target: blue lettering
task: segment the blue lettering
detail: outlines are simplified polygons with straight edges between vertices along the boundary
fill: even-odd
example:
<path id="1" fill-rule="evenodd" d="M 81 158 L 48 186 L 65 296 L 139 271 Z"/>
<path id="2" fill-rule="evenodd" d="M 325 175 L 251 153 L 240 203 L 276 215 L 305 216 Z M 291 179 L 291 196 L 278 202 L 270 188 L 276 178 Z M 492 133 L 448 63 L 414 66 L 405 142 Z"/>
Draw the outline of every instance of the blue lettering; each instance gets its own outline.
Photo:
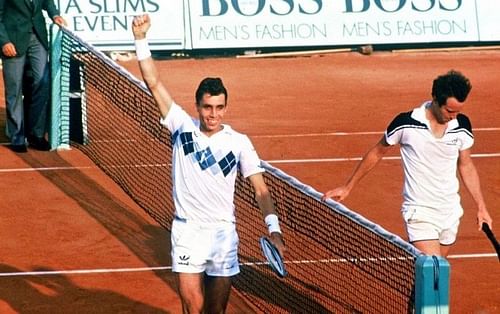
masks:
<path id="1" fill-rule="evenodd" d="M 90 18 L 86 16 L 84 18 L 86 23 L 89 27 L 90 30 L 95 31 L 96 29 L 98 17 L 94 17 L 92 22 L 88 19 Z"/>
<path id="2" fill-rule="evenodd" d="M 436 0 L 427 0 L 428 4 L 424 6 L 423 1 L 407 0 L 397 0 L 391 1 L 377 0 L 373 0 L 373 2 L 379 10 L 384 12 L 391 13 L 397 12 L 404 8 L 408 4 L 406 3 L 411 3 L 412 10 L 420 12 L 426 12 L 432 10 L 436 5 Z M 369 10 L 372 2 L 372 0 L 345 0 L 345 9 L 344 13 L 361 13 L 365 12 Z M 455 4 L 453 7 L 450 3 L 448 7 L 446 5 L 451 1 L 438 0 L 440 10 L 449 11 L 453 11 L 458 10 L 461 6 L 463 0 L 455 0 Z M 388 2 L 391 6 L 391 8 L 386 7 Z"/>
<path id="3" fill-rule="evenodd" d="M 266 0 L 245 1 L 241 0 L 201 0 L 202 6 L 202 11 L 201 16 L 220 16 L 224 15 L 229 11 L 230 7 L 238 14 L 244 16 L 255 16 L 263 12 L 266 7 Z M 276 4 L 268 4 L 268 9 L 271 14 L 282 16 L 288 15 L 293 12 L 296 7 L 295 4 L 301 0 L 275 0 L 282 2 L 287 6 L 280 10 Z M 303 4 L 299 3 L 298 8 L 299 13 L 310 15 L 316 14 L 321 11 L 323 2 L 323 0 L 302 0 L 311 2 L 316 5 L 311 9 L 305 9 L 308 7 Z"/>
<path id="4" fill-rule="evenodd" d="M 299 12 L 302 13 L 310 15 L 313 15 L 321 11 L 322 7 L 322 0 L 313 0 L 313 2 L 317 4 L 317 9 L 313 12 L 308 12 L 304 10 L 302 5 L 299 4 Z"/>
<path id="5" fill-rule="evenodd" d="M 395 9 L 391 10 L 386 9 L 383 5 L 382 2 L 382 0 L 375 0 L 375 3 L 379 9 L 385 12 L 396 12 L 403 8 L 406 2 L 406 0 L 399 0 L 399 4 Z"/>
<path id="6" fill-rule="evenodd" d="M 294 7 L 294 3 L 293 0 L 281 0 L 284 2 L 288 4 L 288 10 L 286 12 L 282 13 L 277 12 L 271 4 L 271 13 L 278 15 L 287 15 L 291 12 L 292 12 Z"/>
<path id="7" fill-rule="evenodd" d="M 435 4 L 435 0 L 429 0 L 429 6 L 427 8 L 423 9 L 416 7 L 416 6 L 413 2 L 412 4 L 412 8 L 416 11 L 421 12 L 425 12 L 429 11 L 433 8 Z"/>
<path id="8" fill-rule="evenodd" d="M 83 32 L 85 30 L 81 25 L 80 20 L 81 22 L 81 16 L 75 16 L 74 18 L 73 16 L 73 21 L 74 31 L 77 32 Z"/>
<path id="9" fill-rule="evenodd" d="M 160 8 L 159 4 L 153 1 L 149 0 L 146 2 L 152 6 L 152 10 L 151 8 L 147 11 L 150 12 L 158 12 Z"/>
<path id="10" fill-rule="evenodd" d="M 77 1 L 75 0 L 69 0 L 65 7 L 63 9 L 61 6 L 61 1 L 59 0 L 57 6 L 61 13 L 66 14 L 67 14 L 74 9 L 76 9 L 76 12 L 80 14 L 82 13 L 82 11 L 79 6 Z"/>
<path id="11" fill-rule="evenodd" d="M 456 0 L 457 4 L 455 8 L 448 8 L 444 6 L 441 2 L 440 0 L 440 5 L 439 7 L 444 10 L 447 11 L 454 11 L 460 8 L 462 4 L 462 0 Z"/>
<path id="12" fill-rule="evenodd" d="M 353 0 L 346 0 L 346 6 L 345 4 L 346 10 L 345 9 L 344 13 L 356 13 L 365 12 L 369 9 L 370 5 L 370 0 L 362 0 L 363 2 L 363 4 L 361 10 L 357 11 L 354 11 L 353 4 Z"/>
<path id="13" fill-rule="evenodd" d="M 159 4 L 154 0 L 95 0 L 89 0 L 89 3 L 92 9 L 91 9 L 90 13 L 121 13 L 142 11 L 143 12 L 157 12 L 159 9 Z M 74 2 L 76 0 L 69 0 Z M 79 13 L 83 13 L 80 10 Z"/>
<path id="14" fill-rule="evenodd" d="M 219 13 L 215 14 L 211 14 L 209 3 L 209 0 L 202 0 L 202 16 L 220 16 L 226 14 L 228 10 L 228 5 L 226 1 L 224 0 L 219 0 L 220 5 L 220 9 Z"/>
<path id="15" fill-rule="evenodd" d="M 89 4 L 93 7 L 95 7 L 95 9 L 90 11 L 90 13 L 97 13 L 101 12 L 102 8 L 103 7 L 94 1 L 96 0 L 89 0 Z"/>
<path id="16" fill-rule="evenodd" d="M 260 13 L 263 9 L 265 4 L 265 0 L 258 0 L 258 4 L 256 10 L 253 14 L 246 14 L 242 12 L 239 4 L 239 0 L 231 0 L 232 5 L 236 12 L 237 12 L 241 15 L 246 16 L 254 16 Z"/>

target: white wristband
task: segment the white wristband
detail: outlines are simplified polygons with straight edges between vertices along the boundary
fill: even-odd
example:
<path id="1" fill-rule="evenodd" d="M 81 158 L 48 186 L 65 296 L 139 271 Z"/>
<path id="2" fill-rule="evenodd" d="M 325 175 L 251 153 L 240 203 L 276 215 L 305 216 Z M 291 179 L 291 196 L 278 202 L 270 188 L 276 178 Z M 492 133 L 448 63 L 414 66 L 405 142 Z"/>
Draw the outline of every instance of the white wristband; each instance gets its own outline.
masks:
<path id="1" fill-rule="evenodd" d="M 277 215 L 273 214 L 270 214 L 266 216 L 264 220 L 268 228 L 269 234 L 273 233 L 271 232 L 276 232 L 281 233 L 279 222 Z"/>
<path id="2" fill-rule="evenodd" d="M 151 57 L 151 53 L 149 47 L 148 42 L 146 38 L 142 38 L 144 39 L 135 40 L 135 44 L 136 54 L 137 60 L 140 61 L 148 58 Z"/>

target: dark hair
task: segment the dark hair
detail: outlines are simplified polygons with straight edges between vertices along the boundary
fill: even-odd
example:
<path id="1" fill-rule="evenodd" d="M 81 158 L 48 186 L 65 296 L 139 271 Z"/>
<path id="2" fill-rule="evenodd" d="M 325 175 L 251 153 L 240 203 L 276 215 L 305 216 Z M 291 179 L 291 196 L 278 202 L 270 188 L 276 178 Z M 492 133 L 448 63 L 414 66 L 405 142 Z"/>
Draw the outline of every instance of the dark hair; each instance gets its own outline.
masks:
<path id="1" fill-rule="evenodd" d="M 443 75 L 439 76 L 433 81 L 432 92 L 432 96 L 437 102 L 440 107 L 446 104 L 446 100 L 450 97 L 454 97 L 460 102 L 464 102 L 466 99 L 472 87 L 469 79 L 459 72 L 454 70 L 450 70 L 450 71 Z"/>
<path id="2" fill-rule="evenodd" d="M 212 96 L 216 96 L 224 93 L 226 102 L 228 97 L 227 91 L 223 84 L 222 80 L 219 78 L 215 78 L 207 77 L 201 81 L 196 91 L 195 98 L 196 104 L 199 105 L 203 96 L 207 93 Z"/>

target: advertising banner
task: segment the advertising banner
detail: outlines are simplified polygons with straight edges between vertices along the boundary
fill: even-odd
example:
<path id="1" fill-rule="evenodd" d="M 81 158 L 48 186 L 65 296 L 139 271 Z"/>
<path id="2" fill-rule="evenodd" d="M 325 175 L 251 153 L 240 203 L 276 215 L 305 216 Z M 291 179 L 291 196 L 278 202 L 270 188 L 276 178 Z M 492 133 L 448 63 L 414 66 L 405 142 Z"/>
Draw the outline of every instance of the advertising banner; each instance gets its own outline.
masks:
<path id="1" fill-rule="evenodd" d="M 445 41 L 475 41 L 478 37 L 478 24 L 474 0 L 345 0 L 339 1 L 311 0 L 190 0 L 190 14 L 193 48 L 250 47 L 335 45 L 393 43 L 441 42 Z"/>
<path id="2" fill-rule="evenodd" d="M 184 4 L 183 0 L 64 0 L 53 0 L 68 23 L 68 28 L 84 40 L 103 50 L 133 50 L 133 37 L 131 29 L 131 23 L 134 16 L 143 13 L 148 13 L 151 17 L 153 26 L 148 33 L 151 49 L 176 50 L 185 48 Z"/>
<path id="3" fill-rule="evenodd" d="M 151 16 L 153 25 L 148 34 L 151 50 L 173 50 L 276 47 L 342 46 L 346 45 L 459 42 L 500 41 L 500 1 L 480 0 L 54 0 L 69 24 L 69 29 L 101 50 L 134 50 L 130 24 L 134 15 L 147 13 Z"/>

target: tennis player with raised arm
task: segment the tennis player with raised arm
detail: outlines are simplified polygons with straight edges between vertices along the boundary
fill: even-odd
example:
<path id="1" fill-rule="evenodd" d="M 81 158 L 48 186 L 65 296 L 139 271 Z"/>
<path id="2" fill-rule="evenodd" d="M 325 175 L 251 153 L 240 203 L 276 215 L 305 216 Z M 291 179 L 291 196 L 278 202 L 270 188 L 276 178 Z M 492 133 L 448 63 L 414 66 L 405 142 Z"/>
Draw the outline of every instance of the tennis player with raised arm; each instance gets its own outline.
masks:
<path id="1" fill-rule="evenodd" d="M 342 202 L 358 182 L 362 178 L 379 162 L 392 145 L 399 144 L 404 172 L 403 203 L 401 209 L 409 240 L 413 245 L 425 254 L 447 257 L 451 245 L 455 244 L 460 219 L 463 214 L 459 192 L 459 181 L 457 177 L 457 168 L 465 186 L 471 194 L 477 206 L 477 219 L 479 231 L 484 221 L 491 227 L 492 221 L 483 198 L 478 174 L 471 158 L 471 148 L 474 141 L 471 124 L 467 116 L 461 113 L 464 108 L 466 99 L 471 89 L 470 81 L 458 71 L 451 71 L 434 79 L 432 87 L 432 100 L 424 102 L 421 106 L 410 111 L 397 115 L 387 128 L 384 135 L 376 145 L 366 153 L 345 185 L 328 191 L 323 196 L 323 200 L 330 198 Z"/>
<path id="2" fill-rule="evenodd" d="M 285 248 L 277 216 L 270 193 L 262 175 L 264 171 L 259 158 L 252 144 L 247 136 L 237 132 L 228 125 L 221 123 L 227 109 L 227 91 L 220 78 L 206 78 L 202 80 L 195 94 L 198 119 L 193 119 L 176 103 L 160 79 L 149 49 L 146 35 L 151 25 L 150 17 L 146 14 L 133 18 L 133 32 L 137 56 L 142 76 L 158 107 L 161 115 L 160 123 L 169 129 L 172 135 L 173 150 L 172 167 L 175 214 L 171 232 L 173 273 L 175 273 L 178 291 L 181 299 L 184 313 L 224 313 L 227 305 L 231 286 L 231 277 L 239 273 L 238 252 L 238 236 L 236 232 L 233 200 L 234 196 L 235 182 L 238 170 L 250 181 L 254 189 L 256 201 L 261 210 L 270 234 L 269 238 L 283 256 Z"/>

